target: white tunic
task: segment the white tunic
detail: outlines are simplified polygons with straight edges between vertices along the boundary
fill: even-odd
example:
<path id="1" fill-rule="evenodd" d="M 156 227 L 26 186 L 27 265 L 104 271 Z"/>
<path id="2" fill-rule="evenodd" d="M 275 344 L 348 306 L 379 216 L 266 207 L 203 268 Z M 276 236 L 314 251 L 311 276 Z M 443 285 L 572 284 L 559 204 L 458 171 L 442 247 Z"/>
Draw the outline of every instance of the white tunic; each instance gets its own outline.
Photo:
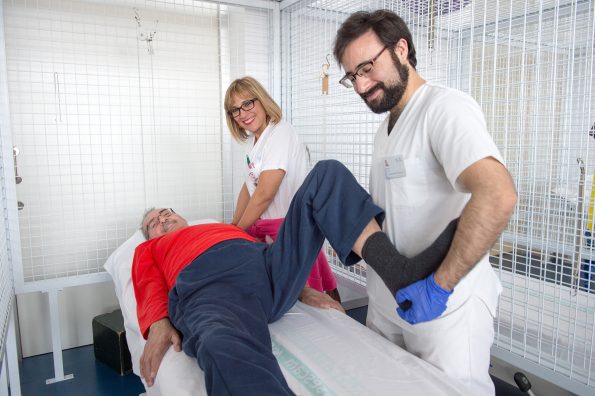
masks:
<path id="1" fill-rule="evenodd" d="M 416 255 L 430 245 L 452 219 L 459 217 L 470 196 L 456 180 L 465 169 L 477 161 L 490 156 L 502 162 L 502 157 L 487 130 L 481 107 L 469 96 L 459 91 L 430 83 L 425 83 L 413 95 L 388 136 L 387 132 L 389 117 L 381 124 L 375 139 L 371 170 L 370 191 L 375 203 L 387 211 L 383 229 L 400 252 L 409 257 Z M 440 329 L 440 321 L 436 320 L 419 325 L 412 326 L 402 320 L 395 311 L 397 307 L 395 299 L 375 272 L 368 265 L 367 274 L 367 289 L 369 297 L 368 325 L 388 337 L 398 333 L 395 328 L 406 330 L 405 339 L 406 344 L 415 344 L 415 332 L 435 324 L 436 328 L 426 333 L 438 338 L 446 335 Z M 484 302 L 492 317 L 494 317 L 501 285 L 486 256 L 456 285 L 441 318 L 455 311 L 473 296 Z M 416 345 L 416 352 L 423 357 L 426 353 L 423 345 Z M 427 354 L 436 353 L 436 345 L 429 345 Z M 485 326 L 489 330 L 493 324 L 488 314 Z M 489 360 L 490 337 L 486 347 Z M 464 344 L 468 341 L 458 339 Z"/>
<path id="2" fill-rule="evenodd" d="M 285 175 L 273 200 L 259 218 L 268 219 L 285 218 L 290 203 L 296 191 L 300 187 L 308 172 L 305 149 L 290 123 L 282 120 L 277 124 L 269 124 L 265 129 L 258 140 L 254 144 L 255 136 L 251 134 L 246 143 L 246 158 L 244 163 L 245 181 L 250 196 L 254 195 L 261 171 L 281 169 L 285 171 Z"/>

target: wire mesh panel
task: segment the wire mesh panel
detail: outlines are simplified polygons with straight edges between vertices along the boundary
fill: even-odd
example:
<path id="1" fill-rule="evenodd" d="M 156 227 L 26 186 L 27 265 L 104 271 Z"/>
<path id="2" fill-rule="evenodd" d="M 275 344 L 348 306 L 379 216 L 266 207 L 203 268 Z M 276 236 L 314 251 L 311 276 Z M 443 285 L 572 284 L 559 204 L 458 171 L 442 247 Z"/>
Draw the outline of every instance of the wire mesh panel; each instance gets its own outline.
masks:
<path id="1" fill-rule="evenodd" d="M 221 7 L 221 91 L 223 96 L 229 85 L 234 79 L 246 76 L 252 76 L 262 84 L 268 92 L 272 94 L 273 82 L 272 64 L 273 60 L 273 54 L 271 34 L 272 30 L 272 12 L 267 9 L 249 8 L 229 5 Z M 225 205 L 224 218 L 225 222 L 231 222 L 236 201 L 244 182 L 243 167 L 245 159 L 245 147 L 234 140 L 226 125 L 222 120 L 223 146 L 222 160 L 224 165 L 223 183 L 224 205 Z M 222 109 L 221 117 L 226 117 Z"/>
<path id="2" fill-rule="evenodd" d="M 268 59 L 245 54 L 251 47 L 266 48 L 270 45 L 269 23 L 270 11 L 220 5 L 216 3 L 184 0 L 44 1 L 6 0 L 4 4 L 9 91 L 14 140 L 20 149 L 19 168 L 23 180 L 16 191 L 24 206 L 19 216 L 23 257 L 21 270 L 23 283 L 101 272 L 107 256 L 138 227 L 143 209 L 153 206 L 171 207 L 188 219 L 211 218 L 223 220 L 230 195 L 223 192 L 230 189 L 224 176 L 229 171 L 222 159 L 229 141 L 221 136 L 227 132 L 222 117 L 223 58 L 241 61 L 245 69 L 257 67 L 265 73 Z M 251 18 L 251 29 L 262 29 L 262 35 L 234 35 L 222 20 L 236 17 L 234 13 Z"/>
<path id="3" fill-rule="evenodd" d="M 11 250 L 8 206 L 15 204 L 14 200 L 7 198 L 14 195 L 14 183 L 10 183 L 10 178 L 15 176 L 11 169 L 13 154 L 11 133 L 2 133 L 10 130 L 10 121 L 6 76 L 6 55 L 4 49 L 4 32 L 2 15 L 3 11 L 0 3 L 0 159 L 1 163 L 0 180 L 0 228 L 0 364 L 3 359 L 6 334 L 10 312 L 14 295 L 11 266 Z"/>
<path id="4" fill-rule="evenodd" d="M 496 347 L 536 363 L 567 380 L 565 386 L 588 392 L 595 386 L 594 344 L 595 340 L 595 269 L 593 220 L 595 159 L 593 153 L 595 129 L 593 64 L 595 9 L 592 1 L 483 1 L 461 0 L 427 1 L 379 1 L 321 0 L 296 2 L 283 10 L 283 104 L 294 125 L 309 148 L 313 162 L 326 158 L 338 158 L 349 167 L 363 186 L 367 187 L 373 137 L 382 117 L 372 115 L 357 95 L 336 84 L 343 73 L 330 58 L 328 95 L 322 91 L 323 66 L 332 50 L 334 36 L 340 24 L 354 11 L 387 8 L 402 16 L 412 31 L 418 59 L 417 70 L 424 78 L 468 92 L 479 102 L 485 114 L 488 127 L 503 155 L 518 189 L 519 201 L 511 222 L 491 253 L 491 261 L 498 272 L 504 287 L 496 323 Z M 361 267 L 348 275 L 356 282 L 365 283 L 365 268 Z M 341 273 L 349 273 L 349 268 L 335 267 Z"/>
<path id="5" fill-rule="evenodd" d="M 341 73 L 332 56 L 332 45 L 336 31 L 341 22 L 348 16 L 355 2 L 317 1 L 319 2 L 299 2 L 282 11 L 282 48 L 283 108 L 308 150 L 311 165 L 322 159 L 332 158 L 341 161 L 348 167 L 363 186 L 367 188 L 374 133 L 382 117 L 371 113 L 363 103 L 352 92 L 345 89 L 337 83 Z M 351 267 L 343 267 L 328 244 L 324 248 L 335 273 L 359 283 L 365 283 L 365 265 L 355 265 Z M 329 78 L 328 94 L 323 93 L 323 78 L 326 72 Z"/>
<path id="6" fill-rule="evenodd" d="M 513 2 L 504 7 L 476 7 L 471 14 L 484 28 L 471 33 L 464 39 L 471 54 L 470 77 L 470 91 L 480 102 L 486 115 L 489 129 L 502 150 L 516 183 L 519 195 L 519 204 L 508 229 L 495 248 L 492 262 L 498 266 L 504 288 L 498 314 L 496 346 L 522 356 L 580 384 L 595 388 L 595 370 L 593 366 L 595 305 L 595 269 L 590 265 L 592 256 L 588 216 L 593 204 L 590 199 L 595 161 L 592 152 L 593 140 L 589 133 L 593 122 L 593 78 L 594 10 L 592 2 L 547 2 L 540 4 Z M 486 12 L 498 15 L 499 19 L 486 21 Z"/>

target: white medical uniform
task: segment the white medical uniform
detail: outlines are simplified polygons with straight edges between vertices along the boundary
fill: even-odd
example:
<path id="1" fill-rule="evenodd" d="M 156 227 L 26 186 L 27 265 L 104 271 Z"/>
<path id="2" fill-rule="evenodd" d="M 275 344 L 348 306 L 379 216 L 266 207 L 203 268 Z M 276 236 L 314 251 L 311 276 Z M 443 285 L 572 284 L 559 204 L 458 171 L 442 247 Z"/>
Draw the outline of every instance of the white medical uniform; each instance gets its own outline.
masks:
<path id="1" fill-rule="evenodd" d="M 281 169 L 286 172 L 278 191 L 270 205 L 259 218 L 266 219 L 273 219 L 284 218 L 286 214 L 293 196 L 304 180 L 308 172 L 305 148 L 298 138 L 291 124 L 282 120 L 276 124 L 270 123 L 265 129 L 258 140 L 254 144 L 255 136 L 251 135 L 247 138 L 246 157 L 244 164 L 245 176 L 245 182 L 250 196 L 254 195 L 261 171 Z"/>
<path id="2" fill-rule="evenodd" d="M 459 91 L 427 82 L 414 93 L 388 136 L 387 132 L 389 117 L 382 123 L 375 139 L 371 170 L 370 189 L 374 202 L 387 211 L 383 228 L 400 252 L 411 257 L 428 247 L 452 219 L 459 217 L 470 196 L 456 180 L 465 169 L 477 161 L 490 156 L 502 162 L 501 155 L 488 132 L 481 109 L 471 97 Z M 494 394 L 494 387 L 488 373 L 490 357 L 490 348 L 494 337 L 493 322 L 501 285 L 488 260 L 487 254 L 456 286 L 448 301 L 446 310 L 439 318 L 412 326 L 396 314 L 396 301 L 377 274 L 369 266 L 367 270 L 367 287 L 369 298 L 367 325 L 390 340 L 438 367 L 454 378 L 459 378 L 474 395 Z"/>

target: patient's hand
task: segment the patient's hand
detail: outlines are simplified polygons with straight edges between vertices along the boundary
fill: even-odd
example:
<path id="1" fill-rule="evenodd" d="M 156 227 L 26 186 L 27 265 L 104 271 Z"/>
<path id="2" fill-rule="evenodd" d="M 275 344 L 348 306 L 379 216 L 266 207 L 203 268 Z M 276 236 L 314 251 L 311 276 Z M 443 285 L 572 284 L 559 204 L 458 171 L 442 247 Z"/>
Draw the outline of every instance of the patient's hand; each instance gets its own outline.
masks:
<path id="1" fill-rule="evenodd" d="M 328 295 L 306 286 L 302 291 L 299 299 L 304 303 L 314 307 L 330 309 L 335 309 L 345 314 L 345 311 L 340 303 L 335 300 Z"/>
<path id="2" fill-rule="evenodd" d="M 140 358 L 141 378 L 142 376 L 150 387 L 154 384 L 155 378 L 161 362 L 165 354 L 172 344 L 175 351 L 181 352 L 181 339 L 180 335 L 170 322 L 168 318 L 164 318 L 153 323 L 150 327 L 148 338 L 142 354 Z"/>

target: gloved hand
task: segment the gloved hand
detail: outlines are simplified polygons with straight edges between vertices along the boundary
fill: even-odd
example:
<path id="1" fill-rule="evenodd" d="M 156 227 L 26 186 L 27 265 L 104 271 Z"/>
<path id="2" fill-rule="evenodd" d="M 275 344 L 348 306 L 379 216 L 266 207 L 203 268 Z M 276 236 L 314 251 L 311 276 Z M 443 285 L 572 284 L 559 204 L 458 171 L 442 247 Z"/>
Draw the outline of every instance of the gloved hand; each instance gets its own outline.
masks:
<path id="1" fill-rule="evenodd" d="M 401 306 L 396 310 L 400 317 L 411 324 L 415 324 L 432 320 L 441 315 L 446 309 L 446 304 L 448 299 L 452 292 L 442 289 L 435 281 L 433 272 L 429 276 L 406 287 L 397 291 L 396 296 L 397 303 Z M 410 305 L 410 308 L 406 309 L 400 308 L 406 305 Z M 405 303 L 409 300 L 410 304 Z"/>

